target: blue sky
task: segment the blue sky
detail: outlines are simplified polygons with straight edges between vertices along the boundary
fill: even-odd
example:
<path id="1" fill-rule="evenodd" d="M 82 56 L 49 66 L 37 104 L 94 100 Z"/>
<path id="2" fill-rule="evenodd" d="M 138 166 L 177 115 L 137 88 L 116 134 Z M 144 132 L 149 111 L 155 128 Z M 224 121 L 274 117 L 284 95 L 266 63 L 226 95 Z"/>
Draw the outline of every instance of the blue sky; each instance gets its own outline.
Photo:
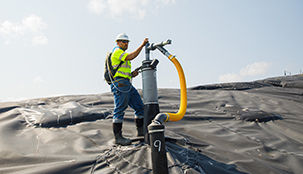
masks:
<path id="1" fill-rule="evenodd" d="M 188 87 L 209 84 L 229 82 L 250 81 L 276 76 L 283 76 L 285 71 L 292 74 L 299 74 L 303 69 L 303 0 L 201 0 L 197 1 L 189 0 L 64 0 L 39 1 L 35 0 L 0 0 L 0 49 L 1 69 L 0 102 L 63 95 L 94 94 L 109 92 L 109 87 L 103 80 L 104 60 L 107 52 L 111 51 L 115 44 L 114 40 L 119 33 L 124 32 L 128 34 L 131 40 L 128 52 L 135 50 L 142 42 L 144 38 L 148 37 L 151 43 L 168 39 L 172 39 L 172 44 L 165 47 L 171 54 L 176 55 L 184 70 Z M 151 59 L 157 58 L 160 62 L 157 70 L 158 88 L 179 88 L 179 79 L 174 65 L 157 50 L 151 53 Z M 145 58 L 144 50 L 132 63 L 133 68 L 138 67 Z M 132 81 L 137 88 L 142 88 L 140 75 Z"/>

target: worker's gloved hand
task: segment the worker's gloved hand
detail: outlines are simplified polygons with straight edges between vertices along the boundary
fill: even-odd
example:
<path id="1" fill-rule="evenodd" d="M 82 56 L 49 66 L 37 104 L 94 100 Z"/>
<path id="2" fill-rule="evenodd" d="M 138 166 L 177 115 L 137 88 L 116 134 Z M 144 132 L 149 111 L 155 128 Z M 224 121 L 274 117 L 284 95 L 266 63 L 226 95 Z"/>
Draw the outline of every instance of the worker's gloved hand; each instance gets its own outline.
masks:
<path id="1" fill-rule="evenodd" d="M 136 77 L 139 73 L 139 71 L 138 70 L 134 70 L 131 74 L 132 74 L 132 78 Z"/>

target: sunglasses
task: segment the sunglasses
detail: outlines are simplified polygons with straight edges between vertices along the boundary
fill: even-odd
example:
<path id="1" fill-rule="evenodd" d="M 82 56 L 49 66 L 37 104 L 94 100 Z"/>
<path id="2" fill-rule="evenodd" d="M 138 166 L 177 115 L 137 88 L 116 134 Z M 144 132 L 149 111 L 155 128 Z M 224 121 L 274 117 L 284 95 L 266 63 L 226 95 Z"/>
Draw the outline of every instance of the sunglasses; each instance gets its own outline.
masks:
<path id="1" fill-rule="evenodd" d="M 123 43 L 129 43 L 129 41 L 123 40 L 120 41 Z"/>

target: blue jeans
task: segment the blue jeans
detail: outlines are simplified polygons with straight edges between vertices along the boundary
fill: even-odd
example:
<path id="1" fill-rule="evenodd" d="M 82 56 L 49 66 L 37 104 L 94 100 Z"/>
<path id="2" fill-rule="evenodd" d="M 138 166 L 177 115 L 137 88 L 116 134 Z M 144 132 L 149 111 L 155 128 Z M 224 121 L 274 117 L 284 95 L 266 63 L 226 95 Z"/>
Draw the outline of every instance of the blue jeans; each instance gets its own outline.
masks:
<path id="1" fill-rule="evenodd" d="M 113 93 L 114 97 L 114 101 L 115 107 L 113 117 L 113 123 L 122 123 L 125 112 L 124 112 L 127 108 L 129 106 L 134 110 L 135 118 L 139 119 L 143 118 L 143 103 L 141 97 L 138 92 L 129 81 L 128 79 L 117 77 L 119 78 L 115 78 L 119 81 L 112 84 L 111 85 L 111 92 Z"/>

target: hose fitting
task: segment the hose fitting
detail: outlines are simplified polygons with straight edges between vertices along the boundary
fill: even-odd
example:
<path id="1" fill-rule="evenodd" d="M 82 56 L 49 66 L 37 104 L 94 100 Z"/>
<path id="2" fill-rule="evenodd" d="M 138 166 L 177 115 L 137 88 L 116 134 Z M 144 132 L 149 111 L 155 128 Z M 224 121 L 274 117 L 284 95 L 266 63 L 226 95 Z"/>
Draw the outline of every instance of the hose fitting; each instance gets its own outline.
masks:
<path id="1" fill-rule="evenodd" d="M 169 115 L 166 113 L 161 113 L 157 114 L 153 121 L 154 123 L 158 124 L 162 124 L 167 121 L 169 120 Z"/>

